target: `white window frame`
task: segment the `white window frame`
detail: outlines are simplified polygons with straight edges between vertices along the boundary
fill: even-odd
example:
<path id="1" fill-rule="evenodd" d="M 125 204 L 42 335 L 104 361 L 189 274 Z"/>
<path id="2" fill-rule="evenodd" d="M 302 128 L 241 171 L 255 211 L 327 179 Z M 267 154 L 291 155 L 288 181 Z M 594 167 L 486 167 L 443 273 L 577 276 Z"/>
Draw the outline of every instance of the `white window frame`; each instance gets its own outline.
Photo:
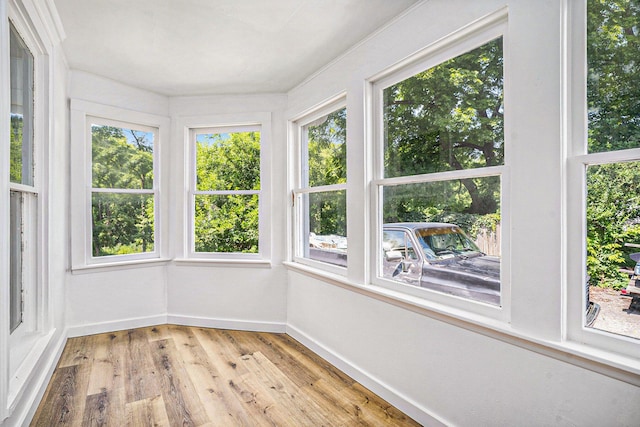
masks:
<path id="1" fill-rule="evenodd" d="M 434 43 L 410 58 L 371 78 L 369 84 L 373 129 L 373 177 L 370 196 L 371 203 L 370 258 L 375 261 L 370 263 L 369 276 L 372 284 L 397 292 L 419 298 L 445 310 L 455 309 L 503 322 L 510 322 L 510 298 L 511 294 L 510 271 L 510 215 L 508 191 L 510 187 L 509 180 L 509 151 L 508 112 L 505 117 L 504 165 L 498 166 L 389 178 L 384 178 L 384 145 L 382 139 L 384 135 L 382 90 L 422 72 L 481 46 L 502 36 L 505 64 L 504 82 L 505 92 L 505 108 L 508 108 L 507 69 L 508 36 L 506 10 L 505 12 L 482 19 Z M 500 202 L 502 230 L 501 245 L 501 306 L 496 306 L 472 300 L 445 294 L 405 284 L 380 277 L 382 244 L 382 190 L 384 186 L 436 182 L 469 178 L 478 178 L 499 176 L 501 180 Z"/>
<path id="2" fill-rule="evenodd" d="M 316 194 L 318 193 L 343 191 L 347 193 L 347 183 L 316 186 L 311 187 L 303 182 L 304 168 L 308 166 L 308 158 L 303 154 L 306 153 L 305 147 L 308 142 L 308 137 L 305 132 L 307 126 L 322 117 L 347 107 L 346 94 L 340 94 L 300 115 L 293 118 L 289 121 L 290 133 L 290 138 L 294 152 L 292 157 L 294 162 L 293 169 L 294 176 L 292 181 L 292 222 L 291 259 L 297 263 L 346 277 L 348 268 L 315 260 L 305 256 L 305 238 L 304 234 L 308 228 L 309 216 L 301 202 L 302 195 Z M 348 205 L 345 219 L 349 216 Z M 347 121 L 349 120 L 347 110 Z"/>
<path id="3" fill-rule="evenodd" d="M 271 112 L 249 112 L 213 115 L 178 117 L 176 139 L 184 141 L 183 156 L 174 156 L 174 170 L 178 172 L 182 171 L 183 180 L 180 191 L 184 194 L 181 207 L 176 214 L 178 221 L 177 228 L 182 230 L 182 236 L 176 234 L 176 240 L 180 239 L 182 243 L 175 260 L 179 264 L 196 264 L 209 263 L 253 265 L 260 267 L 271 267 L 271 231 L 272 227 L 270 214 L 271 204 L 271 158 L 272 116 Z M 255 190 L 241 191 L 196 191 L 196 153 L 195 134 L 216 133 L 220 131 L 229 132 L 260 131 L 260 189 L 257 193 L 259 198 L 258 253 L 224 252 L 195 252 L 195 209 L 194 200 L 195 194 L 255 194 Z"/>
<path id="4" fill-rule="evenodd" d="M 13 332 L 9 334 L 9 316 L 1 316 L 0 325 L 0 420 L 12 413 L 19 398 L 27 392 L 25 386 L 30 378 L 51 337 L 52 329 L 49 292 L 49 190 L 49 149 L 53 126 L 50 109 L 53 93 L 50 83 L 53 72 L 49 58 L 50 35 L 41 30 L 44 25 L 39 16 L 31 16 L 27 10 L 30 6 L 16 0 L 0 3 L 0 53 L 0 74 L 6 81 L 0 89 L 2 95 L 0 127 L 3 131 L 0 138 L 7 149 L 0 157 L 9 156 L 9 112 L 10 86 L 8 81 L 10 72 L 9 46 L 10 22 L 33 56 L 33 155 L 34 175 L 33 185 L 11 183 L 9 177 L 9 160 L 0 164 L 0 185 L 2 196 L 8 202 L 11 189 L 26 194 L 35 195 L 38 199 L 24 205 L 28 212 L 22 216 L 29 220 L 26 231 L 23 263 L 30 266 L 29 271 L 25 271 L 23 286 L 25 295 L 23 321 Z M 9 245 L 1 245 L 0 250 L 1 261 L 2 281 L 3 285 L 0 290 L 0 312 L 9 313 Z M 0 230 L 4 236 L 9 236 L 9 203 L 2 203 Z"/>
<path id="5" fill-rule="evenodd" d="M 71 195 L 72 199 L 71 220 L 74 225 L 71 229 L 72 245 L 72 271 L 79 271 L 90 268 L 116 266 L 127 264 L 145 262 L 161 262 L 167 260 L 167 237 L 168 233 L 167 192 L 163 190 L 166 184 L 168 169 L 164 164 L 166 162 L 164 153 L 168 138 L 170 122 L 167 117 L 131 111 L 81 100 L 71 99 Z M 154 160 L 154 184 L 152 190 L 125 190 L 101 189 L 97 191 L 112 193 L 153 194 L 155 215 L 154 228 L 154 248 L 152 252 L 94 257 L 92 253 L 92 224 L 91 196 L 94 190 L 92 186 L 92 141 L 91 124 L 99 124 L 154 132 L 153 152 Z"/>
<path id="6" fill-rule="evenodd" d="M 586 172 L 587 166 L 635 161 L 640 161 L 640 148 L 606 152 L 588 153 L 587 148 L 588 121 L 587 116 L 587 54 L 586 50 L 587 24 L 586 1 L 570 2 L 565 32 L 567 61 L 565 79 L 567 91 L 565 101 L 567 108 L 566 116 L 567 160 L 567 170 L 565 184 L 566 215 L 564 219 L 566 234 L 564 251 L 566 255 L 566 283 L 565 287 L 566 299 L 565 325 L 563 329 L 564 338 L 570 342 L 587 345 L 607 352 L 611 352 L 637 359 L 640 349 L 640 340 L 585 326 L 586 276 L 586 235 L 587 231 L 586 216 Z M 610 361 L 616 361 L 615 357 L 610 354 L 603 356 Z"/>

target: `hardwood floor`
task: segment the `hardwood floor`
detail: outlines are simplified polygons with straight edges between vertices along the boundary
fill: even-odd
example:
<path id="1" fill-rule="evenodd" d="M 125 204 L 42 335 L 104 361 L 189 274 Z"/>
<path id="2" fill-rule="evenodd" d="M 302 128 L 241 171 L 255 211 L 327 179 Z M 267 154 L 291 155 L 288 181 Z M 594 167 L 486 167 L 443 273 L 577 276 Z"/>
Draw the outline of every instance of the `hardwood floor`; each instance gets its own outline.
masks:
<path id="1" fill-rule="evenodd" d="M 158 326 L 69 339 L 43 398 L 32 421 L 32 426 L 230 426 L 350 426 L 358 425 L 381 426 L 409 426 L 418 424 L 286 334 L 258 333 L 169 325 Z"/>

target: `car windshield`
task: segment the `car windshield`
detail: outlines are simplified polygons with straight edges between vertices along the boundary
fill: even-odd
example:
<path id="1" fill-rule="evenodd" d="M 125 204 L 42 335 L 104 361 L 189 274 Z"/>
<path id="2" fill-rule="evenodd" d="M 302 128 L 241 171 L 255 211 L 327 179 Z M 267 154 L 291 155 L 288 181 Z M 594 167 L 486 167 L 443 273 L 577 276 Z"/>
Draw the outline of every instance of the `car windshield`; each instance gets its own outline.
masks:
<path id="1" fill-rule="evenodd" d="M 457 256 L 468 256 L 481 254 L 480 250 L 464 233 L 461 229 L 455 226 L 448 226 L 444 227 L 437 227 L 417 229 L 416 234 L 427 259 L 433 260 L 451 258 Z"/>

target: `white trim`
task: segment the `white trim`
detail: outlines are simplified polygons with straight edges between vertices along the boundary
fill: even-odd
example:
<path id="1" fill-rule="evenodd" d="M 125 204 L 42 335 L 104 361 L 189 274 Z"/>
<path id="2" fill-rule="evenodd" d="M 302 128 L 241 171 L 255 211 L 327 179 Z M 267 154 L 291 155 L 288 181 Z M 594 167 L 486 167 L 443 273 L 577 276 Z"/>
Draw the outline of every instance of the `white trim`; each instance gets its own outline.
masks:
<path id="1" fill-rule="evenodd" d="M 99 322 L 95 323 L 71 326 L 67 327 L 67 337 L 70 338 L 118 331 L 167 324 L 167 317 L 166 313 L 161 315 L 158 315 L 125 319 L 113 321 Z"/>
<path id="2" fill-rule="evenodd" d="M 481 18 L 434 42 L 417 52 L 412 54 L 382 71 L 369 77 L 367 81 L 375 83 L 377 87 L 385 88 L 402 81 L 419 73 L 485 44 L 497 38 L 506 36 L 507 32 L 508 9 L 506 6 Z"/>
<path id="3" fill-rule="evenodd" d="M 167 314 L 167 323 L 186 326 L 236 330 L 275 333 L 285 333 L 287 328 L 286 323 L 282 322 L 255 321 L 231 319 L 226 319 L 205 317 L 177 314 Z"/>
<path id="4" fill-rule="evenodd" d="M 48 340 L 47 345 L 42 354 L 47 356 L 39 359 L 36 365 L 30 370 L 29 387 L 24 389 L 21 393 L 12 400 L 12 413 L 11 422 L 15 425 L 28 425 L 31 421 L 46 390 L 62 353 L 65 347 L 67 338 L 65 330 L 54 343 L 52 339 Z M 53 337 L 54 329 L 47 337 Z"/>
<path id="5" fill-rule="evenodd" d="M 8 17 L 8 2 L 0 0 L 0 147 L 4 150 L 0 154 L 0 195 L 3 201 L 0 205 L 0 236 L 9 236 L 10 222 L 10 205 L 4 201 L 9 201 L 10 193 L 10 159 L 8 147 L 10 147 L 10 101 L 11 97 L 10 78 L 10 27 Z M 9 334 L 10 324 L 9 316 L 4 314 L 10 312 L 9 298 L 10 294 L 9 286 L 4 285 L 10 283 L 10 251 L 9 246 L 5 241 L 0 247 L 0 295 L 0 318 L 0 423 L 8 414 L 6 402 L 8 397 L 10 363 Z"/>
<path id="6" fill-rule="evenodd" d="M 72 227 L 71 228 L 71 268 L 74 272 L 88 269 L 92 266 L 103 265 L 110 267 L 120 264 L 124 266 L 134 261 L 143 261 L 153 259 L 161 261 L 169 255 L 169 231 L 168 217 L 169 203 L 167 187 L 169 183 L 170 119 L 164 116 L 139 112 L 77 99 L 71 99 L 70 106 L 71 162 L 71 207 L 70 211 Z M 154 198 L 155 223 L 154 232 L 154 251 L 134 254 L 94 257 L 91 250 L 92 244 L 91 221 L 91 196 L 92 192 L 134 194 L 152 194 Z M 154 133 L 153 149 L 154 173 L 153 189 L 110 189 L 92 188 L 91 124 L 111 125 Z"/>
<path id="7" fill-rule="evenodd" d="M 343 191 L 347 191 L 347 183 L 343 184 L 335 184 L 318 186 L 297 188 L 292 191 L 296 194 L 306 194 L 326 192 Z"/>
<path id="8" fill-rule="evenodd" d="M 365 89 L 369 106 L 372 132 L 372 177 L 369 193 L 370 198 L 369 253 L 368 259 L 372 260 L 367 267 L 367 282 L 396 292 L 400 292 L 438 304 L 449 305 L 454 310 L 467 310 L 478 315 L 507 323 L 511 320 L 510 233 L 509 229 L 510 221 L 509 195 L 510 187 L 508 158 L 508 112 L 505 113 L 504 132 L 504 161 L 502 165 L 385 178 L 384 173 L 384 125 L 382 109 L 382 94 L 385 89 L 500 37 L 503 41 L 504 75 L 504 89 L 505 105 L 508 97 L 507 90 L 508 39 L 507 28 L 508 9 L 506 7 L 477 20 L 384 70 L 368 80 Z M 504 233 L 501 240 L 501 251 L 500 306 L 494 306 L 475 301 L 396 282 L 380 277 L 383 216 L 383 187 L 441 182 L 473 178 L 486 178 L 489 177 L 500 177 L 500 210 Z"/>
<path id="9" fill-rule="evenodd" d="M 179 205 L 171 208 L 176 209 L 174 226 L 179 232 L 175 234 L 172 245 L 178 252 L 174 255 L 182 265 L 188 260 L 194 260 L 196 264 L 201 260 L 236 262 L 236 261 L 270 265 L 272 247 L 271 236 L 272 224 L 271 211 L 272 189 L 271 185 L 272 143 L 272 112 L 250 112 L 177 117 L 174 129 L 174 138 L 182 144 L 181 155 L 173 155 L 173 163 L 174 183 L 172 189 L 180 199 Z M 258 253 L 239 253 L 195 252 L 194 233 L 194 215 L 193 196 L 202 194 L 259 194 L 259 230 Z M 224 132 L 260 131 L 260 190 L 239 190 L 227 191 L 195 189 L 195 134 Z"/>
<path id="10" fill-rule="evenodd" d="M 616 367 L 612 360 L 608 360 L 610 352 L 637 359 L 640 346 L 640 340 L 592 328 L 585 327 L 585 314 L 584 307 L 586 299 L 585 280 L 587 269 L 586 236 L 587 232 L 586 217 L 587 190 L 586 185 L 586 169 L 588 165 L 598 165 L 636 161 L 640 161 L 640 148 L 603 152 L 589 153 L 587 145 L 588 120 L 587 115 L 587 14 L 585 2 L 567 1 L 563 5 L 564 18 L 563 25 L 563 50 L 568 55 L 564 64 L 563 85 L 565 115 L 567 124 L 563 142 L 565 158 L 563 191 L 565 195 L 563 202 L 563 222 L 566 226 L 563 238 L 563 251 L 565 255 L 563 262 L 563 332 L 562 337 L 566 346 L 589 346 L 590 351 L 605 354 L 602 361 Z"/>
<path id="11" fill-rule="evenodd" d="M 85 274 L 94 273 L 97 271 L 118 271 L 126 269 L 152 267 L 159 265 L 168 264 L 172 260 L 168 258 L 154 258 L 142 259 L 138 258 L 134 260 L 122 260 L 122 258 L 117 258 L 117 260 L 112 262 L 107 262 L 110 260 L 105 260 L 105 262 L 75 267 L 71 268 L 71 273 L 75 275 L 78 274 Z"/>
<path id="12" fill-rule="evenodd" d="M 347 195 L 348 183 L 311 186 L 305 180 L 303 171 L 309 162 L 307 150 L 304 145 L 308 144 L 306 130 L 314 121 L 340 110 L 347 108 L 347 95 L 344 91 L 298 113 L 288 112 L 288 157 L 287 162 L 289 171 L 288 182 L 292 197 L 287 216 L 289 235 L 287 241 L 288 259 L 302 264 L 321 269 L 337 274 L 346 275 L 348 268 L 318 261 L 305 256 L 308 237 L 309 218 L 304 206 L 300 201 L 302 195 L 336 192 L 343 191 Z M 348 223 L 349 213 L 347 198 L 345 219 Z M 348 136 L 344 143 L 348 142 Z"/>
<path id="13" fill-rule="evenodd" d="M 428 174 L 413 175 L 409 175 L 390 178 L 384 178 L 376 179 L 372 182 L 374 186 L 391 186 L 423 183 L 436 182 L 441 182 L 471 178 L 479 178 L 500 176 L 506 172 L 508 168 L 507 166 L 494 166 L 487 167 L 448 171 Z"/>
<path id="14" fill-rule="evenodd" d="M 214 258 L 208 257 L 198 258 L 174 259 L 173 263 L 178 266 L 206 266 L 230 268 L 253 268 L 272 268 L 272 264 L 270 260 L 254 259 L 242 259 L 237 257 L 236 254 L 229 254 L 234 256 L 233 257 L 225 258 Z M 207 253 L 203 253 L 204 255 L 208 255 Z"/>
<path id="15" fill-rule="evenodd" d="M 446 426 L 451 424 L 435 414 L 430 413 L 427 409 L 423 407 L 418 403 L 413 401 L 374 376 L 358 367 L 357 364 L 351 362 L 295 327 L 287 324 L 286 332 L 287 334 L 346 374 L 371 391 L 385 400 L 416 421 L 424 425 L 431 426 Z"/>
<path id="16" fill-rule="evenodd" d="M 446 323 L 491 338 L 604 375 L 635 386 L 640 386 L 640 359 L 634 356 L 626 356 L 575 342 L 563 342 L 541 339 L 534 335 L 513 328 L 504 322 L 475 314 L 467 310 L 459 310 L 449 306 L 377 286 L 354 283 L 341 276 L 306 267 L 296 263 L 284 262 L 285 267 L 290 270 L 354 292 Z"/>

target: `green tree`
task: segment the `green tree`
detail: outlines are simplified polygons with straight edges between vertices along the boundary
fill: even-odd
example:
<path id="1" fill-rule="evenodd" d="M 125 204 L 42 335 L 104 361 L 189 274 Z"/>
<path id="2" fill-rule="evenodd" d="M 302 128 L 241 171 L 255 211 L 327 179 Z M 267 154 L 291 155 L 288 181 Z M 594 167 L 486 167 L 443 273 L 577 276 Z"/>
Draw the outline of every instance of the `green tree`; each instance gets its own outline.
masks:
<path id="1" fill-rule="evenodd" d="M 147 252 L 154 249 L 154 201 L 152 195 L 142 194 L 122 194 L 106 192 L 93 192 L 92 200 L 93 255 L 98 256 Z M 153 189 L 153 143 L 148 133 L 111 126 L 92 126 L 92 187 L 104 189 Z"/>
<path id="2" fill-rule="evenodd" d="M 589 0 L 587 4 L 587 49 L 588 71 L 587 77 L 588 127 L 588 148 L 591 153 L 640 147 L 640 24 L 640 3 L 636 0 Z M 628 256 L 630 250 L 624 247 L 624 243 L 640 243 L 640 213 L 638 195 L 640 191 L 640 166 L 637 162 L 589 166 L 587 177 L 587 272 L 593 284 L 618 288 L 627 284 L 626 276 L 620 273 L 620 266 L 633 266 Z"/>
<path id="3" fill-rule="evenodd" d="M 234 252 L 257 253 L 259 238 L 259 196 L 250 194 L 231 194 L 227 195 L 195 195 L 195 251 L 200 252 Z M 236 132 L 228 134 L 212 134 L 205 140 L 196 141 L 196 188 L 201 191 L 220 190 L 260 190 L 260 132 Z"/>
<path id="4" fill-rule="evenodd" d="M 587 175 L 587 268 L 592 284 L 617 288 L 626 286 L 628 278 L 618 270 L 621 265 L 627 264 L 629 250 L 625 250 L 624 243 L 634 241 L 640 238 L 640 161 L 626 164 L 608 164 L 589 167 Z"/>
<path id="5" fill-rule="evenodd" d="M 502 37 L 482 46 L 415 75 L 384 90 L 385 155 L 384 162 L 385 177 L 392 177 L 485 167 L 503 164 L 504 150 L 503 66 Z M 480 214 L 496 213 L 498 207 L 495 196 L 496 188 L 489 186 L 478 186 L 478 180 L 464 179 L 462 183 L 470 199 L 465 213 Z M 451 185 L 457 187 L 457 182 Z"/>
<path id="6" fill-rule="evenodd" d="M 19 115 L 12 114 L 11 117 L 10 151 L 10 181 L 16 183 L 22 183 L 23 152 L 22 154 L 23 146 L 23 128 L 24 124 L 23 117 Z"/>
<path id="7" fill-rule="evenodd" d="M 346 184 L 346 107 L 333 112 L 307 127 L 308 182 L 311 187 L 316 186 L 340 184 Z M 343 236 L 347 236 L 346 223 L 346 193 L 342 191 L 329 191 L 325 192 L 310 194 L 308 199 L 309 213 L 309 231 L 319 235 L 333 234 Z"/>
<path id="8" fill-rule="evenodd" d="M 640 2 L 636 0 L 588 0 L 587 33 L 587 47 L 588 69 L 587 91 L 589 130 L 589 152 L 597 152 L 640 147 L 640 56 Z"/>

